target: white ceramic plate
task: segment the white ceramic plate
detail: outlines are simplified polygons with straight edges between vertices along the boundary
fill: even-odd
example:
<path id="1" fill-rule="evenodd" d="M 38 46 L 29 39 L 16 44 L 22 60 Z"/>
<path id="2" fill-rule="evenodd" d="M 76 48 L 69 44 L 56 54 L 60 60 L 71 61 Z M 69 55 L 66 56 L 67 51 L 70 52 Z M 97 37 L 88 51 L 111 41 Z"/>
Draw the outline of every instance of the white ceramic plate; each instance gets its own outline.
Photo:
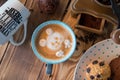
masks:
<path id="1" fill-rule="evenodd" d="M 86 69 L 87 65 L 93 61 L 94 60 L 103 60 L 107 63 L 109 64 L 111 60 L 119 56 L 120 54 L 120 45 L 119 45 L 115 43 L 110 39 L 108 39 L 97 43 L 88 49 L 80 59 L 76 67 L 74 75 L 74 80 L 87 80 L 86 77 Z"/>

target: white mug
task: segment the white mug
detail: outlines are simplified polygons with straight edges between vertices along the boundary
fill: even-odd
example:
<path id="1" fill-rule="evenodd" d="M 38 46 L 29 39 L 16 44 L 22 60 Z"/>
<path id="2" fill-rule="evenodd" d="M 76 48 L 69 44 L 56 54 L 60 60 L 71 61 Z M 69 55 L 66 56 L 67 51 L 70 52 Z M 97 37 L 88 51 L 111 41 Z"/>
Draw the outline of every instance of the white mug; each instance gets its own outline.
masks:
<path id="1" fill-rule="evenodd" d="M 18 46 L 22 44 L 23 44 L 24 40 L 25 41 L 27 30 L 27 26 L 28 18 L 30 15 L 30 11 L 18 0 L 9 0 L 5 2 L 0 8 L 0 44 L 3 44 L 9 41 L 14 45 Z M 13 36 L 16 32 L 23 24 L 24 26 L 24 34 L 23 39 L 19 42 L 18 43 L 14 41 Z"/>

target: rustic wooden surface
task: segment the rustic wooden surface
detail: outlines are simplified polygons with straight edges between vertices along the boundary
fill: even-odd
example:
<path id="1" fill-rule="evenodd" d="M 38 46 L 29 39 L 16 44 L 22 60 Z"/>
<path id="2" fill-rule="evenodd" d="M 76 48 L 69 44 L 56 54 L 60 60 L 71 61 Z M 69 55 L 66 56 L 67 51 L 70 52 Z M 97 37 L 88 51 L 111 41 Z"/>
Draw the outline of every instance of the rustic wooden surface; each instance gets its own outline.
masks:
<path id="1" fill-rule="evenodd" d="M 75 28 L 75 25 L 77 21 L 77 19 L 72 17 L 71 14 L 71 9 L 70 7 L 72 3 L 75 0 L 60 0 L 60 2 L 55 13 L 53 14 L 41 14 L 39 8 L 37 4 L 37 0 L 20 0 L 31 12 L 31 14 L 29 18 L 28 27 L 27 38 L 24 44 L 18 47 L 11 45 L 9 42 L 5 44 L 0 46 L 0 80 L 73 80 L 74 72 L 76 66 L 80 58 L 85 51 L 91 46 L 97 42 L 107 38 L 108 34 L 106 32 L 106 35 L 102 36 L 101 36 L 83 31 Z M 48 74 L 47 76 L 45 71 L 46 67 L 45 63 L 41 62 L 34 54 L 31 48 L 31 44 L 30 46 L 31 40 L 31 36 L 34 30 L 37 26 L 43 22 L 51 19 L 60 20 L 66 23 L 71 26 L 76 34 L 77 40 L 77 46 L 76 50 L 71 58 L 65 62 L 58 64 L 53 65 L 53 69 L 52 74 L 50 77 Z M 20 40 L 20 39 L 22 35 L 20 35 L 23 31 L 24 30 L 20 29 L 15 36 L 16 38 L 16 40 Z M 0 0 L 0 3 L 3 3 L 6 0 Z M 93 37 L 95 39 L 91 39 L 89 36 Z M 1 5 L 3 4 L 0 4 Z M 86 38 L 87 37 L 89 38 Z"/>

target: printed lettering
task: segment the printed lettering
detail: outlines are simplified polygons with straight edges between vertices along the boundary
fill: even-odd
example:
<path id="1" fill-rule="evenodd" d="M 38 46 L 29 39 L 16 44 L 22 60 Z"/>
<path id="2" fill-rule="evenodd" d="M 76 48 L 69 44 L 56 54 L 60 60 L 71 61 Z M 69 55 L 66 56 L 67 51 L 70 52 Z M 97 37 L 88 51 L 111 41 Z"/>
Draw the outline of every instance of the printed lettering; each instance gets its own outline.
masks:
<path id="1" fill-rule="evenodd" d="M 0 20 L 1 25 L 3 25 L 3 27 L 6 23 L 5 24 L 4 20 Z"/>
<path id="2" fill-rule="evenodd" d="M 15 32 L 15 28 L 16 30 L 19 23 L 20 24 L 22 21 L 22 17 L 20 13 L 20 12 L 13 8 L 9 9 L 11 8 L 9 8 L 4 11 L 6 12 L 3 12 L 0 16 L 0 32 L 2 32 L 5 36 L 9 36 L 8 35 L 12 33 L 10 32 Z"/>
<path id="3" fill-rule="evenodd" d="M 13 8 L 12 7 L 9 11 L 7 10 L 6 9 L 6 13 L 10 16 L 19 24 L 20 24 L 22 20 L 22 16 L 21 16 L 20 12 Z"/>

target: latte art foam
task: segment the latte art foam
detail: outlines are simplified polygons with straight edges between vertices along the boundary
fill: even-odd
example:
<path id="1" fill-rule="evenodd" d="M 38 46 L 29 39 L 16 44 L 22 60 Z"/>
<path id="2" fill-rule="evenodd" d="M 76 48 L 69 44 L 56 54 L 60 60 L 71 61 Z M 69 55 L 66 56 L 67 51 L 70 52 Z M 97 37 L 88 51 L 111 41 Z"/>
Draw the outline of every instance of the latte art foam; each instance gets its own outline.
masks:
<path id="1" fill-rule="evenodd" d="M 57 57 L 63 57 L 64 55 L 64 51 L 60 50 L 61 51 L 57 51 L 56 54 Z"/>
<path id="2" fill-rule="evenodd" d="M 66 40 L 64 41 L 65 47 L 66 48 L 70 48 L 72 46 L 72 42 L 71 44 L 70 40 Z"/>
<path id="3" fill-rule="evenodd" d="M 54 31 L 50 28 L 46 29 L 46 31 L 47 35 L 51 35 L 53 32 Z"/>
<path id="4" fill-rule="evenodd" d="M 43 55 L 42 56 L 51 58 L 55 57 L 53 58 L 58 58 L 58 59 L 63 57 L 68 54 L 72 46 L 72 38 L 70 34 L 67 30 L 63 28 L 59 25 L 54 25 L 56 24 L 47 26 L 42 30 L 40 32 L 38 36 L 38 39 L 36 40 L 36 44 L 38 48 L 39 53 Z M 38 41 L 39 45 L 37 43 Z"/>
<path id="5" fill-rule="evenodd" d="M 56 32 L 52 33 L 54 34 L 48 36 L 47 39 L 47 47 L 52 50 L 56 50 L 60 49 L 64 40 L 64 38 L 60 33 Z"/>

